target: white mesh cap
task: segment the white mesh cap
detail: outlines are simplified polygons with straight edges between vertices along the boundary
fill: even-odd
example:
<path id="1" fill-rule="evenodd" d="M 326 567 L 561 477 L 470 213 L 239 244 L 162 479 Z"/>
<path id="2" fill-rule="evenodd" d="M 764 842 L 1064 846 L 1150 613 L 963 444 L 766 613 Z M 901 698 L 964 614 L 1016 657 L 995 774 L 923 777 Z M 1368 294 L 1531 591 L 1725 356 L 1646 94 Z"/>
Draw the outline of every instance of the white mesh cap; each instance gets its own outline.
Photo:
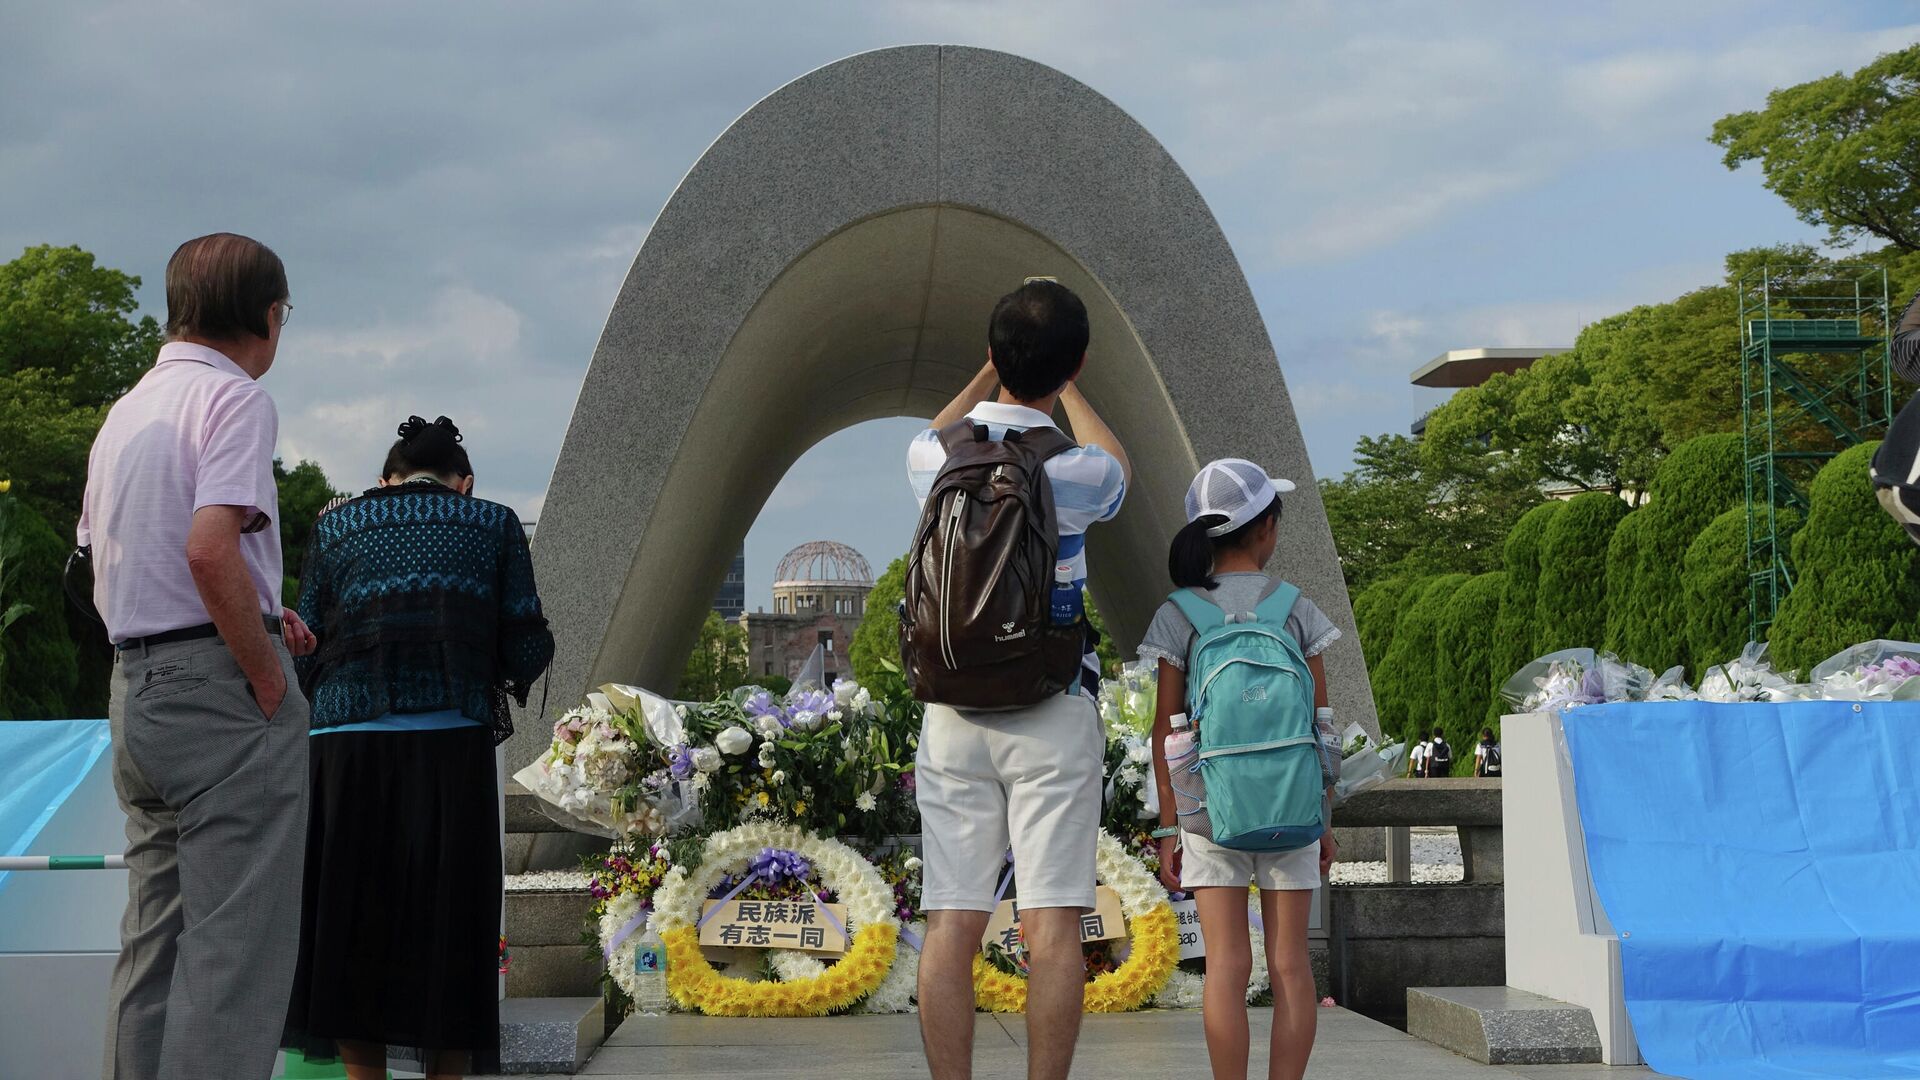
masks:
<path id="1" fill-rule="evenodd" d="M 1269 477 L 1261 467 L 1245 459 L 1219 459 L 1204 466 L 1190 485 L 1184 502 L 1188 523 L 1210 515 L 1225 516 L 1225 523 L 1208 528 L 1207 533 L 1210 537 L 1224 536 L 1244 526 L 1267 508 L 1277 495 L 1295 491 L 1295 483 L 1282 478 Z"/>

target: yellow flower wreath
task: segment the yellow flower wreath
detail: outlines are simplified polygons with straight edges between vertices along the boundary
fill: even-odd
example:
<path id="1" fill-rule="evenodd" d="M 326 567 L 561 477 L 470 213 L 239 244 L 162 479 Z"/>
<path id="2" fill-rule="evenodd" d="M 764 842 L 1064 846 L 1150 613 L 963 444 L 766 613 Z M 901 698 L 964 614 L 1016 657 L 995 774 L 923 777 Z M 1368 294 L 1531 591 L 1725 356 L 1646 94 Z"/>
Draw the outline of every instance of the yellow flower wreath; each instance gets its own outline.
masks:
<path id="1" fill-rule="evenodd" d="M 894 960 L 900 926 L 892 908 L 892 891 L 868 859 L 837 840 L 819 837 L 791 825 L 754 822 L 708 837 L 699 868 L 675 867 L 655 895 L 654 924 L 667 948 L 667 990 L 678 1006 L 713 1016 L 766 1017 L 818 1016 L 850 1007 L 873 993 L 883 982 Z M 745 864 L 756 852 L 768 847 L 793 851 L 813 864 L 825 886 L 836 891 L 847 905 L 852 944 L 840 960 L 815 976 L 787 981 L 752 982 L 720 973 L 700 950 L 698 920 L 701 904 L 724 874 Z"/>
<path id="2" fill-rule="evenodd" d="M 1097 976 L 1085 986 L 1085 1011 L 1099 1013 L 1134 1011 L 1143 1008 L 1162 989 L 1179 960 L 1177 922 L 1162 887 L 1140 862 L 1128 855 L 1117 840 L 1102 832 L 1096 866 L 1096 879 L 1116 889 L 1129 929 L 1131 953 L 1116 969 Z M 1024 1012 L 1027 998 L 1027 979 L 1000 970 L 978 955 L 973 964 L 976 1003 L 979 1008 L 996 1013 Z"/>

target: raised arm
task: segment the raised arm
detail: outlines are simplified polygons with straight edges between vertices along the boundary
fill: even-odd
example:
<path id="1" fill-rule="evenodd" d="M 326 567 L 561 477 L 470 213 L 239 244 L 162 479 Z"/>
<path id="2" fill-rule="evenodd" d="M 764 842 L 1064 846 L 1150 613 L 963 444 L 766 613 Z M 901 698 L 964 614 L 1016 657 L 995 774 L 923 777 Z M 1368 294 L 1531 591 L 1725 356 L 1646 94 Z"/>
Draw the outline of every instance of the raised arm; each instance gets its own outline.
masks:
<path id="1" fill-rule="evenodd" d="M 1130 489 L 1132 476 L 1130 461 L 1123 445 L 1087 401 L 1075 383 L 1068 383 L 1059 398 L 1075 440 L 1083 445 L 1099 447 L 1117 460 L 1121 467 L 1124 480 Z"/>
<path id="2" fill-rule="evenodd" d="M 930 425 L 934 430 L 942 429 L 962 419 L 977 405 L 992 398 L 995 394 L 998 381 L 997 374 L 990 359 L 963 389 L 933 420 Z"/>

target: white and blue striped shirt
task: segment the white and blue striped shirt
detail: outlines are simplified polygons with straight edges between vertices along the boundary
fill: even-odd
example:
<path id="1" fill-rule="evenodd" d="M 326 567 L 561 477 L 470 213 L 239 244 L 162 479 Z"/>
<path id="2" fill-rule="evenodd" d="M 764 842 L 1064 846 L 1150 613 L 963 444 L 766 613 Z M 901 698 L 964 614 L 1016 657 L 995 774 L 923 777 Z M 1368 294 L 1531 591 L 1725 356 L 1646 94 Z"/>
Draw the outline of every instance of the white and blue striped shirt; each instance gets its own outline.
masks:
<path id="1" fill-rule="evenodd" d="M 1059 535 L 1059 560 L 1073 564 L 1075 582 L 1084 588 L 1087 578 L 1085 532 L 1092 524 L 1112 519 L 1118 513 L 1125 495 L 1125 476 L 1118 460 L 1099 447 L 1087 446 L 1067 450 L 1047 460 L 1044 467 L 1052 485 Z M 915 437 L 908 449 L 908 475 L 917 501 L 924 506 L 948 457 L 936 430 L 930 429 Z M 990 439 L 1004 438 L 1008 430 L 1023 431 L 1036 427 L 1056 427 L 1048 415 L 1021 405 L 985 401 L 969 412 L 967 419 L 987 427 Z"/>

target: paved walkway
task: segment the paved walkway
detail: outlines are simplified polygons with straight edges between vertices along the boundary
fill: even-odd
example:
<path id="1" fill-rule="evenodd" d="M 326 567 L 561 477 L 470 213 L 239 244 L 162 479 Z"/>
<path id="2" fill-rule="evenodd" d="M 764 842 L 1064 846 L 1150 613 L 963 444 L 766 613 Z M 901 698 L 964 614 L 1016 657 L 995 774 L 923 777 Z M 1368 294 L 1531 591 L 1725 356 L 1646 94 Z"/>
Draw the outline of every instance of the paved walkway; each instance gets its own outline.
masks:
<path id="1" fill-rule="evenodd" d="M 672 1080 L 765 1075 L 798 1080 L 872 1080 L 927 1076 L 914 1016 L 775 1020 L 742 1020 L 671 1016 L 629 1018 L 589 1064 L 582 1075 Z M 1485 1067 L 1343 1009 L 1323 1009 L 1308 1076 L 1314 1080 L 1401 1078 L 1408 1080 L 1621 1080 L 1656 1077 L 1647 1069 L 1594 1066 L 1537 1066 Z M 1073 1074 L 1087 1080 L 1129 1076 L 1142 1080 L 1210 1080 L 1199 1011 L 1192 1010 L 1087 1017 Z M 1024 1078 L 1025 1018 L 980 1015 L 976 1031 L 975 1077 Z M 1264 1051 L 1271 1011 L 1253 1011 L 1254 1076 L 1264 1076 Z"/>

